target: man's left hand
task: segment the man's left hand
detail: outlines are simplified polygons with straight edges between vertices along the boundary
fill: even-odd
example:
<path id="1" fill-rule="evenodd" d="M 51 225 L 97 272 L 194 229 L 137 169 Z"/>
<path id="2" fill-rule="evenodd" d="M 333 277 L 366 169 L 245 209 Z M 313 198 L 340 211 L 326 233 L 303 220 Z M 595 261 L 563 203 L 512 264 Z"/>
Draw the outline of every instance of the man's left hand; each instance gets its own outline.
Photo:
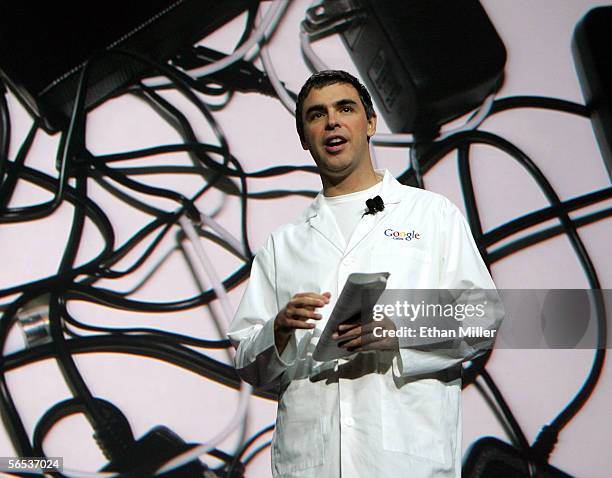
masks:
<path id="1" fill-rule="evenodd" d="M 358 352 L 376 350 L 392 350 L 397 351 L 399 348 L 399 342 L 396 337 L 387 335 L 389 331 L 394 332 L 396 329 L 395 324 L 389 318 L 385 318 L 379 321 L 371 321 L 364 324 L 340 324 L 332 336 L 332 338 L 338 342 L 338 346 L 353 352 Z"/>

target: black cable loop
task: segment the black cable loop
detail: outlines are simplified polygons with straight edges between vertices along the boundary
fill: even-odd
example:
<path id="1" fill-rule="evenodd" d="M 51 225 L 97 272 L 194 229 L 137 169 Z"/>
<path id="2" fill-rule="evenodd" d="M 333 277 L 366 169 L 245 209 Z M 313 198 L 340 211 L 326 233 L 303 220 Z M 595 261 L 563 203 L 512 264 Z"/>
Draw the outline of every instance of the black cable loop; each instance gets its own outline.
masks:
<path id="1" fill-rule="evenodd" d="M 555 214 L 561 221 L 564 231 L 567 235 L 578 257 L 592 289 L 601 290 L 600 284 L 591 260 L 569 216 L 563 211 L 562 204 L 552 187 L 538 168 L 521 150 L 507 141 L 491 133 L 474 131 L 455 134 L 433 147 L 430 160 L 434 161 L 448 153 L 458 144 L 487 144 L 500 149 L 519 161 L 534 178 L 552 205 L 556 209 Z M 606 352 L 605 345 L 606 327 L 603 301 L 600 296 L 596 303 L 596 308 L 598 320 L 598 346 L 590 373 L 576 395 L 550 425 L 551 429 L 561 430 L 582 407 L 591 394 L 597 382 L 602 370 Z M 538 442 L 533 446 L 538 449 Z"/>
<path id="2" fill-rule="evenodd" d="M 480 253 L 489 271 L 491 262 L 487 249 L 481 245 L 481 240 L 483 232 L 473 186 L 469 156 L 469 145 L 459 145 L 457 152 L 457 158 L 460 181 L 469 225 Z M 476 365 L 470 365 L 470 369 L 477 368 L 477 373 L 482 376 L 492 392 L 496 401 L 499 405 L 504 416 L 513 434 L 515 444 L 523 453 L 527 460 L 531 477 L 533 477 L 534 465 L 531 458 L 531 449 L 522 428 L 519 424 L 486 369 L 486 364 L 490 356 L 490 352 L 480 359 Z"/>
<path id="3" fill-rule="evenodd" d="M 153 206 L 149 203 L 130 195 L 121 189 L 111 180 L 107 179 L 105 175 L 98 169 L 92 168 L 90 175 L 95 182 L 109 193 L 111 194 L 136 210 L 153 217 L 170 217 L 171 213 L 162 209 Z M 116 171 L 120 174 L 125 174 L 121 171 Z"/>
<path id="4" fill-rule="evenodd" d="M 169 153 L 186 152 L 200 150 L 217 154 L 225 158 L 222 149 L 217 146 L 204 143 L 184 143 L 180 144 L 157 146 L 121 153 L 113 153 L 94 156 L 99 160 L 107 163 L 153 156 Z M 297 166 L 276 166 L 253 172 L 245 172 L 241 169 L 232 169 L 221 164 L 207 159 L 204 165 L 218 172 L 231 177 L 258 178 L 267 178 L 286 174 L 292 172 L 301 172 L 318 173 L 318 167 L 309 165 Z M 226 154 L 230 162 L 237 162 L 237 159 L 231 154 Z"/>
<path id="5" fill-rule="evenodd" d="M 4 373 L 0 371 L 0 410 L 9 435 L 14 446 L 21 456 L 33 456 L 32 448 L 27 433 L 24 428 L 13 401 L 5 379 Z M 41 295 L 49 290 L 45 288 L 45 282 L 48 288 L 54 282 L 58 282 L 59 277 L 65 277 L 68 272 L 59 274 L 55 279 L 36 281 L 25 288 L 26 292 L 5 311 L 0 322 L 0 348 L 3 348 L 10 329 L 14 323 L 15 315 L 20 308 L 35 297 Z M 99 228 L 105 241 L 105 247 L 99 256 L 85 266 L 89 266 L 104 257 L 112 247 L 114 236 L 108 219 L 94 203 L 86 199 L 81 200 L 77 193 L 68 188 L 65 195 L 75 206 L 75 211 L 84 211 L 91 216 L 94 222 Z M 37 184 L 51 189 L 56 185 L 58 191 L 62 185 L 56 184 L 47 175 L 22 167 L 29 174 L 21 176 L 32 180 Z"/>
<path id="6" fill-rule="evenodd" d="M 100 52 L 100 54 L 109 54 L 123 56 L 130 58 L 148 66 L 159 72 L 168 78 L 177 88 L 203 115 L 210 125 L 215 135 L 219 141 L 221 150 L 227 155 L 229 155 L 229 147 L 224 135 L 221 131 L 216 121 L 206 106 L 191 89 L 190 82 L 192 81 L 189 76 L 177 69 L 150 59 L 142 55 L 121 49 L 114 49 L 104 52 Z"/>
<path id="7" fill-rule="evenodd" d="M 140 231 L 136 238 L 132 237 L 128 241 L 122 248 L 118 249 L 114 255 L 100 267 L 95 276 L 82 280 L 81 283 L 85 285 L 91 285 L 101 278 L 111 279 L 115 279 L 123 277 L 139 269 L 151 256 L 157 247 L 174 225 L 176 221 L 169 221 L 165 223 L 159 220 L 155 220 Z M 142 240 L 141 235 L 145 236 L 162 225 L 163 226 L 142 255 L 132 264 L 124 270 L 120 271 L 111 269 L 111 265 L 117 262 Z"/>
<path id="8" fill-rule="evenodd" d="M 239 465 L 241 458 L 255 441 L 265 434 L 269 432 L 274 430 L 275 426 L 272 424 L 260 430 L 255 434 L 248 439 L 242 446 L 238 453 L 234 457 L 227 471 L 227 478 L 234 478 L 234 471 Z"/>
<path id="9" fill-rule="evenodd" d="M 591 287 L 600 290 L 598 279 L 591 261 L 575 229 L 576 223 L 569 218 L 563 204 L 543 175 L 527 157 L 507 141 L 501 149 L 517 159 L 529 170 L 553 205 L 550 209 L 562 222 L 562 228 L 552 228 L 542 233 L 533 235 L 528 240 L 532 243 L 561 232 L 567 234 L 584 270 Z M 598 348 L 589 375 L 575 397 L 556 418 L 552 423 L 543 429 L 533 447 L 535 451 L 545 453 L 543 458 L 548 459 L 557 437 L 550 435 L 561 430 L 560 425 L 568 422 L 579 410 L 589 397 L 596 384 L 602 368 L 605 355 L 605 313 L 601 294 L 597 303 L 599 338 Z M 548 98 L 518 97 L 498 100 L 494 103 L 491 114 L 507 109 L 519 107 L 531 107 L 557 110 L 588 117 L 588 109 L 581 105 L 565 101 Z M 459 133 L 438 144 L 433 146 L 431 150 L 439 149 L 432 156 L 425 170 L 433 166 L 440 158 L 453 149 L 452 142 L 456 141 L 459 147 L 467 148 L 470 144 L 480 142 L 491 145 L 491 141 L 474 141 L 470 133 L 466 134 L 465 142 L 456 140 L 463 134 Z M 609 211 L 602 211 L 597 214 L 593 214 L 581 221 L 582 224 L 610 216 Z M 415 175 L 404 173 L 402 182 L 412 182 Z M 514 243 L 504 247 L 504 252 L 514 252 L 521 246 L 513 248 Z M 477 237 L 478 248 L 486 250 L 486 246 L 480 244 L 483 237 Z M 491 263 L 500 258 L 488 256 Z M 519 245 L 524 247 L 530 244 L 525 241 Z M 467 197 L 465 202 L 471 202 L 471 198 Z M 469 215 L 475 213 L 468 208 Z M 530 462 L 530 475 L 533 472 Z M 479 370 L 484 371 L 482 364 Z M 473 132 L 477 135 L 482 132 Z M 462 176 L 462 181 L 467 180 Z"/>
<path id="10" fill-rule="evenodd" d="M 18 411 L 7 384 L 5 375 L 7 370 L 6 366 L 7 356 L 0 352 L 0 417 L 13 446 L 19 456 L 26 457 L 36 456 L 33 450 L 31 442 L 28 434 L 21 419 Z M 4 310 L 0 324 L 0 350 L 3 350 L 6 339 L 14 322 L 19 309 L 36 297 L 35 293 L 30 292 L 21 295 Z"/>
<path id="11" fill-rule="evenodd" d="M 26 157 L 30 150 L 39 128 L 38 122 L 34 122 L 22 144 L 13 163 L 10 166 L 12 170 L 13 174 L 7 176 L 5 180 L 0 182 L 0 214 L 4 213 L 11 199 L 17 183 L 20 177 L 20 172 L 24 165 Z M 8 156 L 2 162 L 2 167 L 3 171 L 0 177 L 1 178 L 9 166 Z"/>
<path id="12" fill-rule="evenodd" d="M 83 284 L 90 285 L 94 283 L 101 277 L 110 278 L 116 278 L 121 277 L 134 271 L 141 267 L 148 258 L 153 252 L 155 248 L 176 223 L 182 212 L 178 212 L 170 213 L 161 218 L 157 218 L 145 226 L 138 232 L 128 239 L 125 244 L 118 248 L 108 260 L 91 276 L 80 282 Z M 124 257 L 145 237 L 163 225 L 162 230 L 156 237 L 146 250 L 136 262 L 123 271 L 113 271 L 110 266 Z M 215 175 L 215 177 L 196 193 L 190 200 L 194 202 L 209 189 L 215 185 L 220 177 L 219 175 Z"/>
<path id="13" fill-rule="evenodd" d="M 85 128 L 81 125 L 85 101 L 86 85 L 89 72 L 89 62 L 85 62 L 80 73 L 76 91 L 75 100 L 68 128 L 66 134 L 60 135 L 60 144 L 58 150 L 57 164 L 59 172 L 59 176 L 57 181 L 58 185 L 55 196 L 52 200 L 39 205 L 20 208 L 14 208 L 9 211 L 14 215 L 18 215 L 22 214 L 31 219 L 36 219 L 48 216 L 54 212 L 64 200 L 64 193 L 67 188 L 67 178 L 70 171 L 69 169 L 76 158 L 73 144 L 75 132 L 78 128 Z"/>
<path id="14" fill-rule="evenodd" d="M 239 391 L 241 382 L 233 366 L 218 361 L 206 355 L 179 344 L 168 342 L 155 336 L 121 335 L 98 335 L 72 339 L 66 342 L 71 354 L 92 353 L 122 353 L 161 360 L 232 388 Z M 4 373 L 52 357 L 53 351 L 51 344 L 44 344 L 4 356 L 1 366 L 0 371 Z M 277 400 L 277 394 L 270 391 L 254 390 L 253 395 L 266 399 Z"/>
<path id="15" fill-rule="evenodd" d="M 496 99 L 493 104 L 491 110 L 487 116 L 487 118 L 497 113 L 511 109 L 522 108 L 527 108 L 544 109 L 567 113 L 587 118 L 591 115 L 589 109 L 583 105 L 565 100 L 554 98 L 535 96 L 515 96 Z"/>
<path id="16" fill-rule="evenodd" d="M 489 255 L 492 261 L 498 261 L 518 251 L 559 235 L 565 234 L 564 226 L 555 226 L 536 232 L 518 239 L 507 245 L 491 251 Z M 612 216 L 612 207 L 607 209 L 571 220 L 575 227 L 580 227 L 608 218 Z"/>
<path id="17" fill-rule="evenodd" d="M 170 116 L 177 124 L 173 125 L 183 139 L 185 143 L 198 143 L 197 137 L 186 116 L 181 112 L 171 103 L 151 89 L 142 84 L 139 96 L 155 109 L 161 110 L 160 115 L 163 113 Z M 189 151 L 190 155 L 195 155 L 197 160 L 193 165 L 204 164 L 205 160 L 214 162 L 206 150 Z M 223 155 L 224 163 L 222 164 L 226 167 L 229 160 L 228 155 Z M 169 124 L 173 124 L 168 121 Z"/>
<path id="18" fill-rule="evenodd" d="M 44 452 L 43 445 L 44 439 L 51 430 L 59 421 L 68 416 L 76 414 L 87 414 L 86 407 L 75 398 L 61 401 L 46 411 L 36 424 L 33 435 L 33 445 L 35 456 L 46 456 Z M 105 415 L 110 417 L 115 427 L 115 433 L 123 435 L 124 442 L 133 443 L 134 439 L 130 426 L 122 412 L 112 403 L 98 398 L 94 398 L 96 407 L 100 408 Z"/>
<path id="19" fill-rule="evenodd" d="M 545 208 L 535 211 L 505 223 L 484 233 L 481 239 L 484 247 L 489 247 L 521 231 L 555 218 L 558 208 L 550 206 Z M 610 187 L 568 200 L 561 203 L 561 207 L 566 213 L 602 202 L 612 198 L 612 187 Z M 577 220 L 572 221 L 577 222 Z"/>
<path id="20" fill-rule="evenodd" d="M 492 393 L 511 429 L 515 436 L 518 446 L 523 453 L 527 463 L 529 475 L 531 478 L 535 478 L 538 476 L 537 467 L 537 463 L 535 462 L 532 450 L 522 429 L 511 410 L 501 392 L 487 370 L 483 368 L 480 373 L 487 386 Z"/>
<path id="21" fill-rule="evenodd" d="M 66 272 L 5 289 L 0 289 L 0 297 L 12 295 L 30 290 L 48 290 L 55 285 L 63 284 L 81 274 L 87 274 L 96 270 L 97 265 L 105 260 L 113 250 L 114 240 L 114 232 L 108 218 L 96 203 L 88 198 L 80 198 L 72 187 L 68 186 L 65 192 L 65 199 L 75 206 L 82 204 L 88 216 L 96 226 L 104 240 L 104 248 L 97 257 L 84 264 Z M 52 192 L 57 189 L 57 182 L 48 175 L 24 166 L 23 169 L 22 178 Z M 1 222 L 14 222 L 19 218 L 13 218 L 9 221 L 5 219 Z M 32 220 L 28 215 L 27 220 Z"/>
<path id="22" fill-rule="evenodd" d="M 75 146 L 72 144 L 77 141 L 79 133 L 84 134 L 84 125 L 81 125 L 85 102 L 86 86 L 89 70 L 89 61 L 85 61 L 80 73 L 77 85 L 77 90 L 68 128 L 66 134 L 60 135 L 60 142 L 58 150 L 57 165 L 59 172 L 55 197 L 50 201 L 39 205 L 22 208 L 15 208 L 9 211 L 13 215 L 24 215 L 30 219 L 36 219 L 48 216 L 54 212 L 59 206 L 63 202 L 65 189 L 68 187 L 67 180 L 70 170 L 77 157 L 75 154 Z M 82 139 L 78 145 L 82 147 Z M 76 151 L 80 151 L 77 147 Z"/>
<path id="23" fill-rule="evenodd" d="M 59 307 L 62 297 L 57 291 L 53 291 L 50 298 L 49 307 L 49 321 L 53 347 L 56 353 L 56 360 L 64 378 L 75 399 L 83 405 L 85 415 L 94 429 L 94 435 L 105 456 L 110 460 L 116 459 L 125 452 L 129 444 L 120 441 L 120 434 L 113 433 L 111 423 L 100 408 L 77 367 L 66 345 L 63 329 L 63 323 Z M 73 221 L 65 250 L 57 274 L 61 274 L 72 269 L 82 240 L 85 218 L 84 208 L 80 205 L 74 207 Z M 83 199 L 87 194 L 87 180 L 84 167 L 81 165 L 76 172 L 76 194 Z M 80 129 L 79 133 L 84 133 L 84 129 Z"/>
<path id="24" fill-rule="evenodd" d="M 486 248 L 482 244 L 481 240 L 483 232 L 473 186 L 469 156 L 470 145 L 459 145 L 457 152 L 457 158 L 460 181 L 469 225 L 480 253 L 490 272 L 491 259 Z M 496 385 L 486 369 L 486 365 L 491 354 L 489 353 L 482 357 L 477 364 L 471 364 L 470 368 L 477 368 L 478 374 L 482 376 L 492 393 L 512 431 L 516 445 L 523 453 L 528 463 L 530 477 L 534 477 L 535 465 L 531 457 L 531 449 L 523 431 Z"/>
<path id="25" fill-rule="evenodd" d="M 68 310 L 66 300 L 60 300 L 60 312 L 65 322 L 72 325 L 77 328 L 90 331 L 121 335 L 138 335 L 142 336 L 151 335 L 157 336 L 161 340 L 167 340 L 168 342 L 204 348 L 217 349 L 225 349 L 231 347 L 230 340 L 217 340 L 197 339 L 193 337 L 157 329 L 142 327 L 116 328 L 95 326 L 78 321 Z M 69 330 L 67 332 L 74 337 L 84 337 Z"/>
<path id="26" fill-rule="evenodd" d="M 224 136 L 214 118 L 207 108 L 189 88 L 189 77 L 178 70 L 170 68 L 166 65 L 160 64 L 140 55 L 122 50 L 115 49 L 107 53 L 116 53 L 127 56 L 147 65 L 152 67 L 168 77 L 177 87 L 203 114 L 212 128 L 220 143 L 223 158 L 231 157 L 228 144 Z M 252 258 L 253 254 L 249 245 L 246 221 L 247 215 L 247 203 L 246 199 L 247 191 L 247 186 L 245 178 L 241 178 L 241 183 L 243 194 L 244 195 L 241 201 L 243 243 L 248 257 Z M 188 214 L 192 221 L 199 223 L 199 214 L 195 208 L 190 208 L 189 204 L 185 204 Z M 233 161 L 234 165 L 241 171 L 242 169 L 237 161 Z"/>
<path id="27" fill-rule="evenodd" d="M 110 290 L 88 286 L 78 283 L 74 283 L 69 290 L 66 290 L 66 299 L 79 299 L 88 300 L 93 303 L 122 310 L 140 311 L 147 312 L 175 312 L 189 309 L 210 303 L 217 296 L 212 289 L 190 298 L 169 302 L 146 302 L 127 299 L 120 294 Z M 229 291 L 247 279 L 252 265 L 249 263 L 241 266 L 228 277 L 222 281 L 224 288 Z"/>
<path id="28" fill-rule="evenodd" d="M 471 168 L 469 158 L 469 145 L 460 145 L 457 150 L 458 170 L 468 223 L 474 237 L 475 241 L 479 247 L 479 251 L 486 265 L 490 270 L 490 265 L 486 248 L 481 246 L 481 239 L 483 235 L 483 231 L 472 181 Z"/>

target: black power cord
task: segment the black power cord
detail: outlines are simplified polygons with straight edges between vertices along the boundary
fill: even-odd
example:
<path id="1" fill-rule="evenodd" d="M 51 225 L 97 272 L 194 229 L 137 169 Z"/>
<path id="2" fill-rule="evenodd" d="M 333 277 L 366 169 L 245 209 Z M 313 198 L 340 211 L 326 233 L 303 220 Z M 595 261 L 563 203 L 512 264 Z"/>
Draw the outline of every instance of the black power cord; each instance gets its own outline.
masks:
<path id="1" fill-rule="evenodd" d="M 0 81 L 0 161 L 0 186 L 3 184 L 6 173 L 6 163 L 8 159 L 11 135 L 11 123 L 9 110 L 6 95 L 7 92 L 3 82 Z"/>
<path id="2" fill-rule="evenodd" d="M 585 217 L 578 221 L 569 218 L 567 204 L 562 203 L 547 180 L 532 161 L 520 150 L 502 138 L 485 132 L 473 131 L 454 135 L 437 144 L 432 145 L 424 161 L 429 169 L 435 162 L 457 147 L 460 176 L 469 223 L 484 260 L 489 265 L 506 255 L 562 232 L 567 235 L 580 261 L 592 289 L 599 292 L 596 296 L 596 304 L 598 335 L 598 342 L 592 367 L 587 378 L 574 398 L 552 422 L 543 428 L 533 445 L 529 447 L 524 435 L 484 366 L 489 355 L 476 363 L 477 373 L 482 375 L 492 391 L 512 429 L 520 447 L 528 460 L 534 458 L 539 462 L 547 462 L 561 429 L 578 413 L 591 395 L 601 374 L 605 357 L 606 322 L 604 304 L 600 291 L 601 287 L 591 260 L 576 230 L 576 226 L 611 216 L 612 208 Z M 529 171 L 552 204 L 548 216 L 559 218 L 561 225 L 513 242 L 490 255 L 486 247 L 487 235 L 483 233 L 477 210 L 469 166 L 469 148 L 470 144 L 485 144 L 501 149 L 515 159 Z M 570 102 L 548 98 L 526 97 L 500 99 L 493 104 L 492 114 L 512 108 L 529 107 L 552 109 L 587 117 L 589 113 L 585 107 Z M 516 226 L 527 227 L 519 218 L 514 227 L 506 227 L 504 237 L 518 232 Z M 598 201 L 612 196 L 612 187 L 591 195 L 599 195 Z M 468 368 L 467 373 L 473 381 L 476 375 Z M 535 212 L 530 219 L 534 223 Z"/>
<path id="3" fill-rule="evenodd" d="M 19 172 L 23 166 L 39 128 L 38 124 L 34 122 L 29 132 L 21 146 L 15 160 L 11 165 L 14 174 L 8 175 L 4 181 L 0 181 L 0 212 L 4 212 L 9 204 L 20 175 Z M 8 156 L 3 157 L 5 158 L 0 159 L 2 171 L 0 173 L 0 177 L 3 177 L 9 162 Z"/>

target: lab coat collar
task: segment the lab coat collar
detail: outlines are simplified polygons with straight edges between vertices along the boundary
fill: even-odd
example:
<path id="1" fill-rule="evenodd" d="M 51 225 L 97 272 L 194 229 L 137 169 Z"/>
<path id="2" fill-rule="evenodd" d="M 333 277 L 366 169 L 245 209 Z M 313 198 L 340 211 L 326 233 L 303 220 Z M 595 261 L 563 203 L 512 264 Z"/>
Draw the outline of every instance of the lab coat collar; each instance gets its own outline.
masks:
<path id="1" fill-rule="evenodd" d="M 324 200 L 324 196 L 322 191 L 318 194 L 311 205 L 306 211 L 306 220 L 325 237 L 335 247 L 344 254 L 348 254 L 365 236 L 377 224 L 387 216 L 401 201 L 401 185 L 393 176 L 387 169 L 383 170 L 375 170 L 376 174 L 383 177 L 380 195 L 385 206 L 384 210 L 374 215 L 365 217 L 367 223 L 366 227 L 358 227 L 353 234 L 347 248 L 344 247 L 344 241 L 338 228 L 333 214 Z"/>
<path id="2" fill-rule="evenodd" d="M 390 204 L 395 204 L 401 201 L 401 185 L 387 169 L 382 170 L 375 170 L 376 176 L 382 177 L 382 186 L 380 195 L 385 205 Z M 323 191 L 320 191 L 306 211 L 306 218 L 309 220 L 319 215 L 325 204 Z"/>

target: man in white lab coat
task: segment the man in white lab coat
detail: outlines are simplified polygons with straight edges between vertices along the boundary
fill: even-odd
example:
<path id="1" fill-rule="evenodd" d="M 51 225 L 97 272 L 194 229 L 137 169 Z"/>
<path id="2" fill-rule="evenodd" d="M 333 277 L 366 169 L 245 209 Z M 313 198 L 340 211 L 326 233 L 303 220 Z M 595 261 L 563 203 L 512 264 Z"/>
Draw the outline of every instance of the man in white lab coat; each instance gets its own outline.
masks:
<path id="1" fill-rule="evenodd" d="M 358 325 L 339 329 L 334 337 L 345 348 L 355 353 L 345 359 L 317 363 L 311 356 L 335 302 L 348 277 L 353 272 L 389 272 L 388 289 L 491 289 L 495 288 L 462 215 L 450 201 L 437 194 L 399 184 L 388 171 L 374 171 L 369 153 L 368 140 L 375 132 L 377 119 L 367 89 L 346 72 L 330 71 L 314 74 L 301 90 L 296 110 L 296 124 L 303 148 L 309 150 L 319 169 L 323 190 L 300 217 L 273 232 L 255 257 L 248 286 L 228 334 L 237 348 L 235 367 L 242 378 L 256 387 L 279 386 L 280 394 L 276 427 L 272 447 L 272 464 L 274 477 L 365 477 L 460 477 L 460 362 L 476 352 L 467 346 L 458 353 L 417 349 L 380 350 L 388 347 Z M 366 214 L 365 201 L 380 195 L 382 206 Z"/>

